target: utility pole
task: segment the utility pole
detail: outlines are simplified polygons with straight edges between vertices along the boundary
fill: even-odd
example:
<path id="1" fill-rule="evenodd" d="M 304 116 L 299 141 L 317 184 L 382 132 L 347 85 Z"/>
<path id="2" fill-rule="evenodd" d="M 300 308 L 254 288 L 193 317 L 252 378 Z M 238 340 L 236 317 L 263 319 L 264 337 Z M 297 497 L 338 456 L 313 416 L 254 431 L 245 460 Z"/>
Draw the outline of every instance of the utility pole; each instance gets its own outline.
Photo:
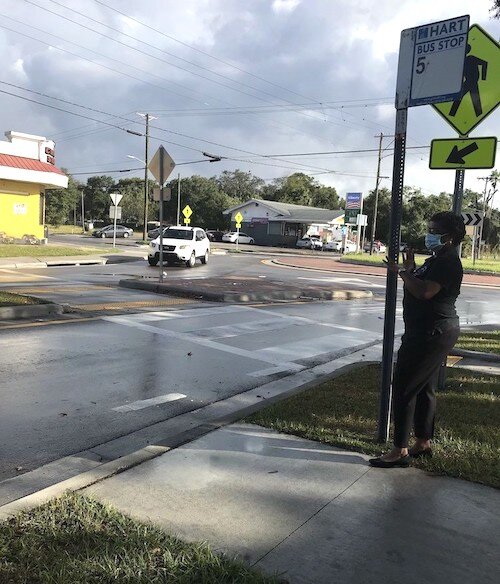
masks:
<path id="1" fill-rule="evenodd" d="M 145 130 L 145 144 L 144 177 L 144 205 L 143 224 L 144 222 L 143 231 L 143 240 L 146 241 L 147 239 L 147 229 L 148 207 L 149 198 L 148 185 L 148 162 L 149 140 L 149 124 L 150 120 L 158 119 L 148 113 L 135 112 L 141 117 L 145 118 L 146 129 Z"/>
<path id="2" fill-rule="evenodd" d="M 148 209 L 148 201 L 149 197 L 148 188 L 148 160 L 149 138 L 149 121 L 150 117 L 147 112 L 145 116 L 146 121 L 145 142 L 145 163 L 144 186 L 144 204 L 143 227 L 143 241 L 147 241 L 147 231 Z"/>
<path id="3" fill-rule="evenodd" d="M 83 232 L 85 233 L 84 213 L 84 192 L 82 189 L 81 194 L 81 210 L 82 228 Z"/>
<path id="4" fill-rule="evenodd" d="M 376 180 L 375 195 L 374 212 L 372 224 L 372 231 L 371 235 L 370 250 L 369 252 L 372 256 L 375 237 L 376 227 L 378 208 L 378 200 L 380 177 L 380 172 L 382 148 L 382 143 L 384 135 L 381 132 L 379 136 L 379 144 L 378 159 Z"/>

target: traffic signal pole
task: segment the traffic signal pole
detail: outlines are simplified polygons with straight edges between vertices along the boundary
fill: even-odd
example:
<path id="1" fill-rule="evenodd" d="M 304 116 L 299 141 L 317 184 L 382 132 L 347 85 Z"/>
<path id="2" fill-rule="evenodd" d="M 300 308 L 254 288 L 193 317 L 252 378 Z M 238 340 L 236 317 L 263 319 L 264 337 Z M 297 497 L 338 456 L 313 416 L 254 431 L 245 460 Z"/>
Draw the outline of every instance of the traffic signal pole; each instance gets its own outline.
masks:
<path id="1" fill-rule="evenodd" d="M 376 183 L 375 192 L 374 213 L 372 223 L 372 227 L 370 247 L 369 255 L 373 255 L 373 249 L 375 237 L 376 227 L 378 208 L 378 197 L 379 193 L 380 173 L 381 161 L 382 143 L 384 135 L 380 132 L 379 139 L 378 162 L 377 166 Z"/>

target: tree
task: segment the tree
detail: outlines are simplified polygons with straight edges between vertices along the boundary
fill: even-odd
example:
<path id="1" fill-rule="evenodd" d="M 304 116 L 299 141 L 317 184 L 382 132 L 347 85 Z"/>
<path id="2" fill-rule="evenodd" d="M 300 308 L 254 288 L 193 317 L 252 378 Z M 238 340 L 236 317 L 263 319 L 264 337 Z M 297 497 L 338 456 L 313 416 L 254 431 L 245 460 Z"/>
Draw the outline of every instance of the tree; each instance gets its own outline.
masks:
<path id="1" fill-rule="evenodd" d="M 91 177 L 87 180 L 87 184 L 84 188 L 84 194 L 85 216 L 93 220 L 107 220 L 109 217 L 109 208 L 112 203 L 109 194 L 114 191 L 115 183 L 114 179 L 109 176 L 104 175 Z"/>
<path id="2" fill-rule="evenodd" d="M 319 185 L 315 185 L 313 193 L 312 201 L 312 205 L 316 207 L 329 209 L 334 210 L 340 209 L 340 202 L 338 194 L 335 188 L 333 187 Z"/>
<path id="3" fill-rule="evenodd" d="M 378 195 L 378 201 L 377 220 L 375 238 L 387 242 L 389 241 L 390 219 L 390 214 L 391 192 L 386 188 L 380 188 Z M 363 205 L 363 213 L 368 216 L 367 230 L 367 234 L 371 239 L 375 201 L 375 192 L 373 189 L 365 199 Z"/>
<path id="4" fill-rule="evenodd" d="M 493 12 L 493 18 L 500 19 L 500 0 L 494 0 L 493 3 L 492 7 L 489 12 Z"/>
<path id="5" fill-rule="evenodd" d="M 223 211 L 235 205 L 239 202 L 234 198 L 219 190 L 216 177 L 208 178 L 195 175 L 181 180 L 181 211 L 188 203 L 193 211 L 192 224 L 200 227 L 216 229 L 223 229 L 228 227 L 230 222 L 229 217 L 223 215 Z M 174 180 L 167 184 L 172 190 L 172 199 L 165 203 L 165 223 L 177 224 L 177 198 L 175 195 L 177 192 L 177 180 Z"/>
<path id="6" fill-rule="evenodd" d="M 68 189 L 47 189 L 45 193 L 45 220 L 47 224 L 58 226 L 67 222 L 73 214 L 75 207 L 79 202 L 82 185 L 74 180 L 72 176 L 64 169 L 63 170 L 68 176 Z"/>
<path id="7" fill-rule="evenodd" d="M 277 201 L 300 205 L 312 206 L 314 187 L 315 180 L 309 176 L 302 173 L 295 173 L 284 179 L 284 180 L 277 194 L 278 196 Z"/>
<path id="8" fill-rule="evenodd" d="M 245 172 L 238 169 L 234 171 L 223 171 L 218 177 L 214 177 L 218 187 L 219 191 L 240 202 L 253 198 L 262 198 L 261 193 L 265 183 L 262 179 L 254 175 L 250 172 Z"/>

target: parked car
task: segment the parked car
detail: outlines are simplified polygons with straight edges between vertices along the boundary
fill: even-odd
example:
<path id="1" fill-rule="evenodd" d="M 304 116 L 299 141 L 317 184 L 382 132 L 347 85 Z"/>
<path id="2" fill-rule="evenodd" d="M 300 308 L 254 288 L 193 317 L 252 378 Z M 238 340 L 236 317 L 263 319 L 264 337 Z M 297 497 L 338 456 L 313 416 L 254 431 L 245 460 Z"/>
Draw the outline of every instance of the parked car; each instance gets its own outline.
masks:
<path id="1" fill-rule="evenodd" d="M 374 240 L 373 245 L 372 252 L 375 253 L 386 253 L 387 251 L 385 244 L 378 240 Z M 370 242 L 366 242 L 364 247 L 364 251 L 368 253 L 370 252 Z"/>
<path id="2" fill-rule="evenodd" d="M 114 225 L 109 225 L 102 228 L 94 230 L 92 234 L 94 237 L 107 238 L 112 238 L 114 231 Z M 133 230 L 127 227 L 120 225 L 116 225 L 116 237 L 120 237 L 127 238 L 133 236 Z"/>
<path id="3" fill-rule="evenodd" d="M 323 245 L 323 251 L 332 252 L 340 252 L 342 248 L 342 241 L 340 240 L 332 240 Z"/>
<path id="4" fill-rule="evenodd" d="M 324 251 L 331 251 L 343 253 L 349 253 L 356 252 L 357 247 L 356 243 L 350 240 L 345 240 L 345 251 L 344 249 L 342 240 L 332 240 L 326 244 L 323 248 Z"/>
<path id="5" fill-rule="evenodd" d="M 236 243 L 237 240 L 241 244 L 253 244 L 255 243 L 253 238 L 245 233 L 239 232 L 239 236 L 237 232 L 231 232 L 225 233 L 222 237 L 222 242 L 232 243 Z"/>
<path id="6" fill-rule="evenodd" d="M 224 233 L 223 231 L 215 230 L 207 230 L 206 232 L 207 236 L 211 242 L 216 241 L 214 242 L 219 242 L 223 241 L 223 237 Z"/>
<path id="7" fill-rule="evenodd" d="M 163 233 L 163 257 L 167 264 L 171 265 L 180 262 L 185 263 L 187 267 L 192 268 L 195 264 L 197 259 L 200 259 L 202 264 L 208 263 L 210 251 L 210 242 L 204 230 L 200 228 L 183 226 L 173 226 L 165 229 Z M 160 237 L 150 242 L 148 257 L 148 265 L 155 266 L 158 264 L 160 256 Z"/>
<path id="8" fill-rule="evenodd" d="M 306 236 L 296 242 L 296 247 L 298 248 L 309 249 L 313 249 L 311 250 L 317 249 L 321 250 L 323 247 L 323 243 L 321 239 L 317 236 Z"/>

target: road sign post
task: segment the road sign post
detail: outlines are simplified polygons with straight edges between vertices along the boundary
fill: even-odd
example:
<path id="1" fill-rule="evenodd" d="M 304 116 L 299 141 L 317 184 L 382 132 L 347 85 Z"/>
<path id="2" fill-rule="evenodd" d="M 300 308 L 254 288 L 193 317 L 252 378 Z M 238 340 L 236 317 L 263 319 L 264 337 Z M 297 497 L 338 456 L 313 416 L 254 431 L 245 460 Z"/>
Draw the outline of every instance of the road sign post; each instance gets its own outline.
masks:
<path id="1" fill-rule="evenodd" d="M 242 222 L 244 218 L 240 211 L 234 216 L 235 221 L 235 225 L 237 230 L 236 246 L 237 252 L 239 249 L 239 234 Z"/>
<path id="2" fill-rule="evenodd" d="M 163 232 L 164 198 L 164 184 L 175 166 L 175 163 L 162 145 L 161 145 L 153 157 L 148 167 L 151 172 L 158 182 L 160 191 L 159 202 L 160 200 L 159 217 L 160 223 L 159 260 L 160 268 L 159 281 L 163 283 Z"/>
<path id="3" fill-rule="evenodd" d="M 119 193 L 110 193 L 110 196 L 114 206 L 113 221 L 114 219 L 113 226 L 113 248 L 117 247 L 116 246 L 116 225 L 118 213 L 117 212 L 117 207 L 119 203 L 123 197 L 123 195 Z"/>
<path id="4" fill-rule="evenodd" d="M 457 18 L 421 26 L 402 31 L 399 57 L 395 104 L 396 110 L 394 157 L 393 167 L 389 246 L 388 258 L 391 263 L 397 264 L 399 256 L 403 193 L 408 107 L 444 101 L 457 98 L 461 92 L 469 17 L 463 16 Z M 388 268 L 386 279 L 386 290 L 383 349 L 378 434 L 379 442 L 387 442 L 389 433 L 394 352 L 394 343 L 398 274 Z"/>

